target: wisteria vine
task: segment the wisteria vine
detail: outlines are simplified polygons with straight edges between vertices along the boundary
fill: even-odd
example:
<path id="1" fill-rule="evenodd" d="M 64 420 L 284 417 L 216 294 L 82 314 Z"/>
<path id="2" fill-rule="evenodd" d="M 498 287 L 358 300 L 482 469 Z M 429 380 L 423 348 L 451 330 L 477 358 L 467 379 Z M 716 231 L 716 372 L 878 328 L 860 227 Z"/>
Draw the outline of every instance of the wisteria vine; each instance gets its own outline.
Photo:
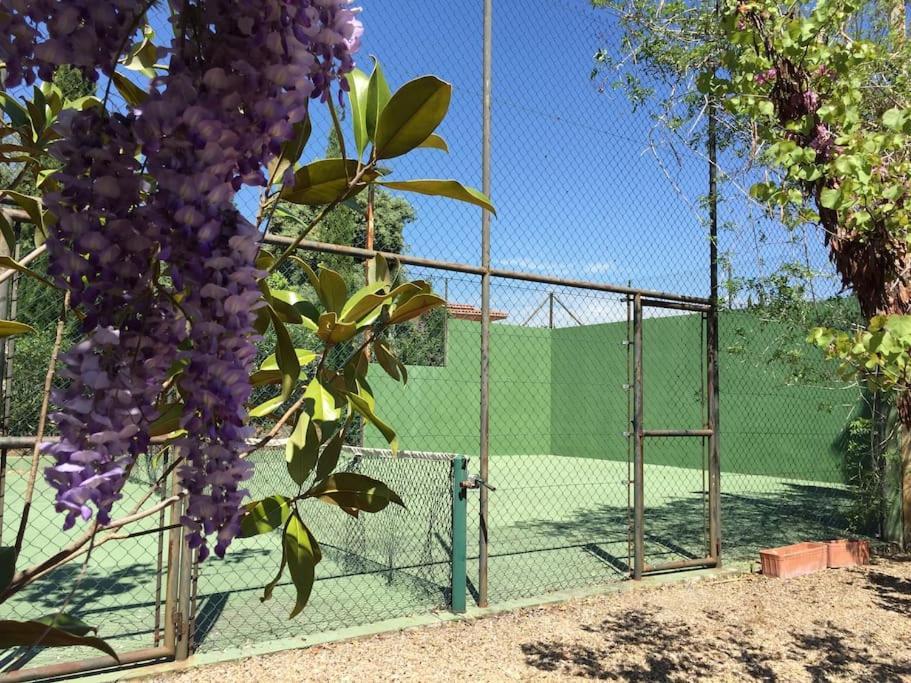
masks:
<path id="1" fill-rule="evenodd" d="M 83 341 L 63 357 L 64 374 L 71 383 L 53 396 L 61 442 L 45 446 L 57 461 L 46 473 L 69 526 L 97 510 L 99 523 L 105 523 L 136 457 L 148 449 L 150 423 L 157 417 L 156 404 L 169 371 L 178 361 L 183 368 L 177 380 L 183 400 L 180 479 L 189 495 L 183 520 L 202 559 L 208 554 L 207 536 L 216 534 L 215 553 L 221 557 L 239 529 L 240 506 L 251 467 L 242 457 L 249 432 L 246 409 L 255 336 L 253 323 L 261 297 L 257 284 L 258 230 L 235 209 L 232 199 L 243 185 L 265 186 L 264 166 L 293 134 L 293 126 L 307 117 L 310 100 L 329 98 L 332 86 L 353 68 L 363 29 L 351 0 L 262 0 L 240 4 L 229 0 L 195 0 L 171 16 L 174 39 L 163 52 L 169 69 L 153 80 L 147 101 L 133 111 L 118 115 L 94 107 L 67 117 L 56 153 L 65 165 L 56 177 L 60 188 L 46 203 L 57 219 L 48 238 L 53 274 L 82 313 Z M 148 4 L 129 0 L 1 0 L 0 5 L 0 58 L 7 64 L 7 86 L 47 79 L 60 64 L 75 64 L 92 77 L 112 73 Z M 161 263 L 171 281 L 168 287 L 156 276 Z M 149 192 L 143 185 L 144 174 L 153 180 Z"/>

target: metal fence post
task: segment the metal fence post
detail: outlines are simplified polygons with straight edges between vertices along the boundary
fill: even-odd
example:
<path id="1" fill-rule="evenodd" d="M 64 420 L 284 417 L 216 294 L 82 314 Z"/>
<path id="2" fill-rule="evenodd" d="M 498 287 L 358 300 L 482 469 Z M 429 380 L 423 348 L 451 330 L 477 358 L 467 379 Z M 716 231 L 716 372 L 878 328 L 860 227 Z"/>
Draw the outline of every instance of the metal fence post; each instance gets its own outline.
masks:
<path id="1" fill-rule="evenodd" d="M 467 575 L 467 499 L 468 489 L 462 486 L 462 482 L 466 481 L 468 476 L 467 467 L 467 458 L 458 455 L 452 462 L 452 529 L 451 552 L 451 611 L 455 613 L 464 613 L 466 609 Z"/>
<path id="2" fill-rule="evenodd" d="M 634 375 L 633 382 L 633 422 L 632 426 L 634 443 L 634 512 L 633 517 L 634 535 L 633 579 L 638 580 L 642 578 L 644 567 L 644 486 L 643 407 L 643 311 L 641 295 L 635 294 L 633 300 Z"/>
<path id="3" fill-rule="evenodd" d="M 482 298 L 480 392 L 480 476 L 485 481 L 489 480 L 489 367 L 490 339 L 490 214 L 485 210 L 482 214 Z M 484 0 L 483 11 L 483 84 L 482 107 L 483 113 L 482 136 L 482 191 L 489 197 L 491 193 L 491 105 L 492 63 L 492 0 Z M 489 515 L 489 490 L 482 486 L 479 498 L 479 548 L 478 605 L 482 607 L 488 606 Z"/>
<path id="4" fill-rule="evenodd" d="M 709 556 L 716 561 L 716 566 L 721 567 L 721 520 L 720 479 L 719 414 L 719 371 L 718 360 L 719 340 L 718 317 L 719 295 L 718 268 L 718 199 L 717 176 L 717 104 L 712 97 L 709 102 L 708 135 L 709 171 L 710 253 L 710 305 L 707 318 L 707 426 L 713 432 L 709 438 L 709 456 L 708 460 L 709 478 Z"/>
<path id="5" fill-rule="evenodd" d="M 195 551 L 187 546 L 185 529 L 181 526 L 176 539 L 177 547 L 172 549 L 177 557 L 172 556 L 171 560 L 179 558 L 177 566 L 172 565 L 172 571 L 175 570 L 175 581 L 173 586 L 175 602 L 174 606 L 173 630 L 175 659 L 179 661 L 187 659 L 192 652 L 191 633 L 191 596 L 193 566 Z M 186 500 L 184 499 L 175 504 L 174 508 L 179 508 L 178 520 L 186 508 Z M 174 477 L 175 481 L 174 487 L 177 491 L 177 477 Z"/>

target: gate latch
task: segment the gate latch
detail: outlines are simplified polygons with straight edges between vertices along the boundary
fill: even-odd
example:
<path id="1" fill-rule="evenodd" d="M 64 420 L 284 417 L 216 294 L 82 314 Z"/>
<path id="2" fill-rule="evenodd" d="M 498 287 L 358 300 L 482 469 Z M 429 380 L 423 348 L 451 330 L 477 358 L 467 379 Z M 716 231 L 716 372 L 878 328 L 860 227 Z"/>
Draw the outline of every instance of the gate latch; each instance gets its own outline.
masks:
<path id="1" fill-rule="evenodd" d="M 496 491 L 496 487 L 489 484 L 477 474 L 469 475 L 468 479 L 461 482 L 460 486 L 465 489 L 477 489 L 483 486 L 491 491 Z"/>

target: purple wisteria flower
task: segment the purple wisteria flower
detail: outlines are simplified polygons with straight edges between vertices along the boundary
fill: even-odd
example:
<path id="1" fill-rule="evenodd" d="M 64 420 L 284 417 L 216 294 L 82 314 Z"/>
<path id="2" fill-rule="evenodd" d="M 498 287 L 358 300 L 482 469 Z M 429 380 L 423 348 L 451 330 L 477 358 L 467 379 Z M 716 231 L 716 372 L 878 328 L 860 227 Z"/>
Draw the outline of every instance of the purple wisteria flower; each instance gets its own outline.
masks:
<path id="1" fill-rule="evenodd" d="M 187 434 L 175 444 L 183 462 L 178 474 L 189 496 L 183 523 L 190 529 L 189 544 L 208 556 L 207 536 L 216 535 L 215 552 L 221 557 L 238 530 L 244 482 L 253 468 L 243 457 L 250 432 L 246 407 L 250 394 L 249 376 L 255 354 L 253 324 L 261 298 L 257 282 L 264 275 L 254 267 L 260 233 L 234 208 L 234 196 L 243 185 L 264 186 L 264 166 L 293 135 L 293 125 L 307 118 L 310 99 L 327 99 L 331 86 L 352 69 L 363 30 L 350 0 L 196 0 L 183 7 L 194 11 L 192 40 L 184 39 L 185 22 L 172 16 L 175 37 L 164 53 L 170 68 L 155 80 L 143 107 L 129 117 L 93 109 L 64 116 L 55 155 L 65 163 L 56 176 L 60 189 L 46 200 L 56 219 L 49 241 L 52 276 L 71 293 L 71 304 L 82 312 L 83 341 L 63 357 L 63 374 L 71 383 L 53 396 L 61 442 L 44 447 L 57 461 L 45 474 L 57 491 L 57 508 L 66 513 L 65 527 L 94 514 L 105 524 L 135 459 L 149 448 L 149 427 L 168 371 L 180 360 L 184 367 L 177 381 L 184 404 L 181 424 Z M 75 64 L 91 75 L 110 72 L 146 4 L 127 0 L 0 0 L 0 55 L 8 64 L 7 84 L 49 77 L 58 64 Z"/>
<path id="2" fill-rule="evenodd" d="M 119 498 L 124 479 L 135 457 L 148 451 L 148 425 L 156 416 L 155 404 L 166 373 L 174 359 L 182 325 L 171 312 L 170 303 L 155 291 L 151 276 L 157 241 L 140 215 L 141 183 L 133 118 L 109 114 L 98 107 L 79 112 L 67 111 L 58 128 L 64 136 L 53 152 L 64 164 L 56 176 L 61 189 L 45 197 L 47 207 L 58 217 L 49 234 L 50 275 L 70 292 L 71 304 L 82 312 L 81 327 L 87 337 L 62 357 L 61 377 L 70 381 L 52 397 L 59 410 L 52 415 L 60 433 L 60 442 L 43 446 L 57 463 L 46 471 L 46 479 L 57 491 L 57 509 L 66 513 L 65 527 L 72 526 L 77 516 L 86 519 L 91 515 L 90 501 L 97 507 L 99 522 L 108 523 L 112 504 Z"/>
<path id="3" fill-rule="evenodd" d="M 239 487 L 251 474 L 251 466 L 243 457 L 250 432 L 245 407 L 250 395 L 249 377 L 255 355 L 253 324 L 257 306 L 262 305 L 257 280 L 265 275 L 254 268 L 259 236 L 257 230 L 232 206 L 235 193 L 244 185 L 264 186 L 263 166 L 293 134 L 293 125 L 307 117 L 309 100 L 324 95 L 332 79 L 338 79 L 353 68 L 352 50 L 357 48 L 362 30 L 347 0 L 280 1 L 238 4 L 224 0 L 205 3 L 202 24 L 208 29 L 195 34 L 193 50 L 182 51 L 179 37 L 174 40 L 168 73 L 159 79 L 138 124 L 149 171 L 158 184 L 149 202 L 151 220 L 159 224 L 162 235 L 161 259 L 168 265 L 175 289 L 183 293 L 181 307 L 190 321 L 189 346 L 181 355 L 187 365 L 178 380 L 186 404 L 181 423 L 188 435 L 178 443 L 186 462 L 178 471 L 189 498 L 183 522 L 191 530 L 189 541 L 203 559 L 208 555 L 207 535 L 216 534 L 215 553 L 221 557 L 239 530 L 240 506 L 247 492 Z"/>
<path id="4" fill-rule="evenodd" d="M 0 5 L 0 59 L 6 63 L 5 86 L 12 87 L 24 82 L 30 85 L 38 77 L 49 80 L 57 66 L 67 64 L 81 68 L 87 77 L 96 80 L 98 68 L 108 74 L 112 73 L 120 52 L 124 46 L 124 37 L 137 28 L 137 19 L 149 3 L 138 0 L 1 0 Z"/>

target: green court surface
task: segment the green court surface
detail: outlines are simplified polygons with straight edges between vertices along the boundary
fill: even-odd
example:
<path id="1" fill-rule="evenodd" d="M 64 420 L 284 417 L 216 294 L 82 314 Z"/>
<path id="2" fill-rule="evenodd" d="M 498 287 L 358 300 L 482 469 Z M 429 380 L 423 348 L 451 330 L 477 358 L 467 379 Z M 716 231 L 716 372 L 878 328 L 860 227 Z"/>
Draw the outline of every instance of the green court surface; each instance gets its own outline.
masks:
<path id="1" fill-rule="evenodd" d="M 280 536 L 274 534 L 236 541 L 225 560 L 211 559 L 201 564 L 195 586 L 197 651 L 208 652 L 291 636 L 300 636 L 445 608 L 449 601 L 451 525 L 451 464 L 447 459 L 404 458 L 349 462 L 348 467 L 387 481 L 404 497 L 408 509 L 393 508 L 354 520 L 338 509 L 313 502 L 302 511 L 324 549 L 311 601 L 302 615 L 288 621 L 295 592 L 286 574 L 269 602 L 261 603 L 262 587 L 273 578 L 280 562 Z M 627 462 L 548 455 L 492 457 L 489 481 L 498 488 L 490 494 L 490 599 L 492 603 L 626 578 L 629 560 Z M 163 591 L 165 576 L 158 571 L 159 534 L 153 533 L 96 547 L 78 590 L 70 595 L 82 571 L 76 564 L 58 570 L 0 608 L 0 618 L 29 618 L 52 612 L 67 604 L 66 610 L 99 627 L 99 634 L 120 651 L 155 645 L 156 617 L 163 628 L 163 604 L 155 600 L 159 577 Z M 827 538 L 843 528 L 853 495 L 843 485 L 723 472 L 722 477 L 723 556 L 728 563 L 754 559 L 759 548 L 796 540 Z M 647 563 L 705 556 L 705 496 L 702 470 L 647 463 L 645 470 L 645 526 Z M 47 486 L 41 481 L 32 534 L 28 538 L 21 566 L 45 556 L 80 530 L 60 531 L 62 516 L 52 512 Z M 27 473 L 26 459 L 11 463 L 7 471 L 4 539 L 13 538 Z M 250 487 L 253 498 L 275 493 L 284 467 L 281 450 L 259 457 L 257 473 Z M 24 656 L 31 665 L 94 656 L 94 651 L 68 650 L 5 653 L 3 667 Z M 469 497 L 468 554 L 469 593 L 475 594 L 477 573 L 477 492 Z M 147 488 L 134 483 L 127 488 L 125 501 L 136 500 Z M 167 541 L 161 555 L 166 572 Z"/>

